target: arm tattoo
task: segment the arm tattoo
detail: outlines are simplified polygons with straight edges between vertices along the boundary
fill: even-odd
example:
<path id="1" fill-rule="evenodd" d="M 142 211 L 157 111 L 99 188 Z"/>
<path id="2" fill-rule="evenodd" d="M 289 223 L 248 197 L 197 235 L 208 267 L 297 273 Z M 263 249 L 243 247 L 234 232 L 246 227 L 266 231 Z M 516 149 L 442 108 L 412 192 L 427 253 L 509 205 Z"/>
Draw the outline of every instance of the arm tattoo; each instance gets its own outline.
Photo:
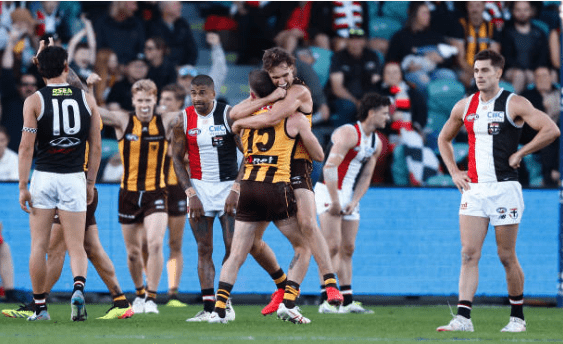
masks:
<path id="1" fill-rule="evenodd" d="M 178 120 L 173 128 L 172 149 L 172 156 L 174 169 L 176 173 L 178 181 L 184 190 L 192 186 L 190 180 L 186 167 L 184 163 L 184 157 L 186 149 L 186 137 L 184 133 L 183 127 L 183 123 Z"/>
<path id="2" fill-rule="evenodd" d="M 80 80 L 79 76 L 75 73 L 73 69 L 69 67 L 69 72 L 67 76 L 67 81 L 70 85 L 81 89 L 88 93 L 88 87 Z"/>

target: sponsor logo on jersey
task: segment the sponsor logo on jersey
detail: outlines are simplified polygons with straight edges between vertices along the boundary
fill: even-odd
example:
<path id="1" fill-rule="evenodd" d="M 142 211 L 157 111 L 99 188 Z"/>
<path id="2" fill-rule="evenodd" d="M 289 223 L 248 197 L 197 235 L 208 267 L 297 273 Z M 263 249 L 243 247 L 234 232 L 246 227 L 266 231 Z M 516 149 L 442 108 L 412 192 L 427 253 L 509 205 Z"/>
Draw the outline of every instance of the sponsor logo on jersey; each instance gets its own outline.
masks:
<path id="1" fill-rule="evenodd" d="M 470 114 L 466 116 L 466 121 L 471 122 L 472 122 L 478 119 L 479 118 L 478 114 L 474 113 L 472 114 Z"/>
<path id="2" fill-rule="evenodd" d="M 226 135 L 227 134 L 226 127 L 223 125 L 213 125 L 209 126 L 209 131 L 212 136 Z"/>
<path id="3" fill-rule="evenodd" d="M 157 199 L 159 200 L 155 200 L 154 204 L 157 205 L 162 205 L 164 204 L 164 200 L 162 199 Z"/>
<path id="4" fill-rule="evenodd" d="M 500 207 L 496 209 L 497 213 L 502 214 L 506 213 L 507 209 L 503 207 Z"/>
<path id="5" fill-rule="evenodd" d="M 64 148 L 72 147 L 81 143 L 81 139 L 74 137 L 60 137 L 50 141 L 50 145 L 53 146 Z"/>
<path id="6" fill-rule="evenodd" d="M 504 122 L 505 113 L 502 111 L 495 111 L 491 112 L 488 112 L 487 115 L 487 119 L 492 122 Z"/>
<path id="7" fill-rule="evenodd" d="M 52 91 L 52 96 L 68 96 L 72 95 L 72 90 L 69 88 L 54 88 Z"/>
<path id="8" fill-rule="evenodd" d="M 488 134 L 491 135 L 496 135 L 500 133 L 500 123 L 498 122 L 490 122 L 492 123 L 488 123 Z"/>
<path id="9" fill-rule="evenodd" d="M 278 156 L 257 155 L 251 155 L 247 157 L 247 163 L 250 164 L 256 165 L 261 164 L 277 164 L 278 160 Z"/>
<path id="10" fill-rule="evenodd" d="M 202 131 L 198 128 L 194 128 L 189 130 L 188 131 L 188 135 L 191 136 L 196 136 L 200 134 L 201 132 Z"/>
<path id="11" fill-rule="evenodd" d="M 511 208 L 509 214 L 510 218 L 515 219 L 519 218 L 518 217 L 518 208 Z"/>
<path id="12" fill-rule="evenodd" d="M 129 141 L 138 141 L 139 139 L 139 137 L 137 135 L 129 133 L 131 134 L 125 134 L 125 139 Z"/>
<path id="13" fill-rule="evenodd" d="M 468 204 L 466 201 L 464 204 L 463 202 L 460 206 L 461 211 L 462 210 L 466 210 L 468 206 Z"/>

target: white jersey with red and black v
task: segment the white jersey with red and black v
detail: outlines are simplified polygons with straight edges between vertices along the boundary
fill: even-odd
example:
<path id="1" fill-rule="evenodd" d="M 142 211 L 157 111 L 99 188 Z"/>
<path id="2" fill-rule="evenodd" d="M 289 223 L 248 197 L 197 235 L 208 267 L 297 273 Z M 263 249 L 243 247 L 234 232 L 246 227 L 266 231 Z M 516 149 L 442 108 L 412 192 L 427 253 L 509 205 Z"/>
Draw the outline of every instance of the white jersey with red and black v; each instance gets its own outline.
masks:
<path id="1" fill-rule="evenodd" d="M 218 182 L 235 180 L 238 173 L 237 148 L 234 137 L 226 118 L 229 105 L 215 101 L 212 111 L 205 116 L 198 114 L 193 106 L 187 107 L 184 111 L 183 117 L 184 121 L 184 131 L 186 135 L 186 142 L 189 162 L 190 178 L 210 182 Z"/>
<path id="2" fill-rule="evenodd" d="M 366 164 L 375 152 L 377 148 L 381 143 L 379 137 L 375 132 L 368 136 L 362 130 L 360 122 L 356 122 L 353 126 L 358 135 L 358 139 L 354 147 L 349 150 L 338 167 L 338 190 L 354 190 L 356 186 L 359 177 Z M 324 183 L 324 176 L 322 173 L 319 182 Z M 332 142 L 327 149 L 329 153 L 332 146 Z M 326 154 L 325 163 L 328 158 L 328 154 Z M 346 126 L 352 126 L 351 124 L 346 124 Z"/>
<path id="3" fill-rule="evenodd" d="M 469 150 L 468 155 L 468 176 L 472 183 L 512 181 L 518 181 L 518 172 L 509 165 L 509 157 L 517 151 L 521 133 L 522 127 L 515 124 L 509 111 L 509 101 L 514 94 L 501 88 L 495 97 L 485 103 L 481 98 L 480 91 L 470 96 L 465 110 L 463 119 L 468 135 Z"/>

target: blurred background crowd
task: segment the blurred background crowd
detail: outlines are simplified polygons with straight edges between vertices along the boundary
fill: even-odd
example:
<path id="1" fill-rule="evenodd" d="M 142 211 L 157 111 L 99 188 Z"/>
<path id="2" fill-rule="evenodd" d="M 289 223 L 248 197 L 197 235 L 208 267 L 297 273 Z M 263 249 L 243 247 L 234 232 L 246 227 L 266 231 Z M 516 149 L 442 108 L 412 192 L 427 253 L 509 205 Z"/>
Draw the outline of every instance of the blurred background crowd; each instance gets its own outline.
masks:
<path id="1" fill-rule="evenodd" d="M 437 136 L 456 101 L 476 91 L 472 78 L 473 55 L 487 47 L 502 53 L 507 60 L 501 86 L 525 97 L 558 123 L 560 112 L 560 1 L 531 2 L 473 1 L 468 2 L 350 1 L 251 1 L 161 2 L 1 1 L 0 42 L 1 60 L 0 83 L 1 107 L 0 148 L 0 180 L 17 180 L 17 152 L 21 133 L 23 100 L 44 85 L 32 61 L 41 38 L 49 35 L 68 50 L 70 66 L 85 80 L 93 71 L 103 79 L 94 90 L 98 105 L 113 109 L 132 110 L 130 85 L 142 78 L 151 78 L 161 90 L 172 83 L 177 96 L 185 98 L 185 106 L 190 105 L 189 86 L 192 78 L 199 74 L 208 74 L 215 80 L 217 100 L 234 105 L 248 96 L 247 76 L 249 71 L 260 67 L 263 50 L 278 45 L 296 55 L 297 76 L 310 87 L 314 101 L 313 129 L 322 144 L 326 146 L 335 127 L 353 122 L 359 100 L 365 92 L 377 91 L 392 98 L 392 120 L 379 134 L 384 145 L 384 151 L 377 164 L 372 184 L 407 186 L 453 185 L 441 161 L 437 148 Z M 526 158 L 521 168 L 521 184 L 534 187 L 556 187 L 559 182 L 559 141 Z M 100 179 L 109 182 L 118 181 L 122 172 L 115 134 L 110 127 L 103 130 L 103 158 Z M 455 140 L 456 159 L 461 167 L 467 164 L 467 136 L 462 132 Z M 522 134 L 522 143 L 529 141 L 535 133 L 528 126 Z"/>

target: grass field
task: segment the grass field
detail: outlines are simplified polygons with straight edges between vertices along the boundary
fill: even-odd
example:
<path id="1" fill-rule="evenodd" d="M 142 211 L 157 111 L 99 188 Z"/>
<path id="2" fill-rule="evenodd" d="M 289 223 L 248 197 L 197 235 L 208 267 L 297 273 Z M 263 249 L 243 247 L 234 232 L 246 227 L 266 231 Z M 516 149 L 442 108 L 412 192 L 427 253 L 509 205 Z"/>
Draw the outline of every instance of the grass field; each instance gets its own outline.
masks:
<path id="1" fill-rule="evenodd" d="M 196 305 L 185 308 L 171 308 L 159 305 L 160 315 L 135 315 L 132 319 L 118 320 L 95 320 L 104 314 L 110 305 L 87 304 L 89 318 L 86 322 L 74 323 L 69 320 L 71 307 L 67 304 L 49 304 L 49 310 L 52 321 L 30 323 L 24 319 L 0 318 L 0 343 L 179 343 L 239 343 L 243 342 L 264 343 L 298 343 L 329 342 L 334 343 L 355 342 L 392 342 L 409 343 L 458 342 L 462 341 L 495 343 L 508 342 L 540 342 L 563 343 L 563 314 L 561 309 L 529 307 L 525 309 L 528 331 L 524 333 L 508 334 L 498 332 L 508 322 L 509 307 L 476 306 L 472 314 L 475 329 L 475 333 L 437 333 L 435 328 L 448 322 L 450 318 L 448 306 L 387 306 L 369 307 L 376 312 L 370 315 L 329 315 L 317 313 L 317 306 L 302 306 L 304 315 L 311 319 L 313 323 L 306 325 L 296 325 L 278 320 L 273 316 L 265 317 L 260 314 L 260 306 L 234 305 L 236 321 L 226 324 L 186 323 L 185 319 L 194 315 L 201 307 Z M 2 310 L 17 305 L 1 304 Z"/>

